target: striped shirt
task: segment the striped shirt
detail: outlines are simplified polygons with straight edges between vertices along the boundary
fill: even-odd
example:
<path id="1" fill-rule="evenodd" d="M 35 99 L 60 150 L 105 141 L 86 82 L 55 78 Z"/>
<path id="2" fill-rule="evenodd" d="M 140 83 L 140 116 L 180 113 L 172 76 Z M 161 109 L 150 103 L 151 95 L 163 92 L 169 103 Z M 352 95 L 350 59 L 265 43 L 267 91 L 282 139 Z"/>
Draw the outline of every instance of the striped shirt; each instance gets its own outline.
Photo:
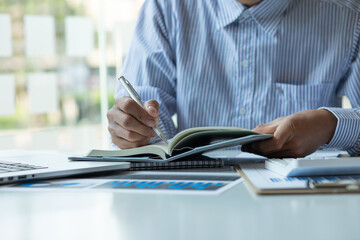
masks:
<path id="1" fill-rule="evenodd" d="M 265 0 L 249 9 L 235 0 L 147 0 L 142 8 L 129 52 L 122 73 L 126 78 L 130 80 L 144 101 L 155 98 L 160 104 L 160 125 L 168 139 L 183 129 L 201 126 L 236 126 L 251 129 L 260 124 L 307 109 L 326 108 L 337 117 L 338 122 L 334 137 L 327 146 L 346 150 L 353 154 L 360 153 L 360 5 L 360 0 Z M 353 105 L 353 109 L 341 109 L 341 96 L 347 96 Z M 121 86 L 117 86 L 115 97 L 126 95 L 122 90 Z M 177 114 L 178 126 L 174 126 L 170 116 Z"/>

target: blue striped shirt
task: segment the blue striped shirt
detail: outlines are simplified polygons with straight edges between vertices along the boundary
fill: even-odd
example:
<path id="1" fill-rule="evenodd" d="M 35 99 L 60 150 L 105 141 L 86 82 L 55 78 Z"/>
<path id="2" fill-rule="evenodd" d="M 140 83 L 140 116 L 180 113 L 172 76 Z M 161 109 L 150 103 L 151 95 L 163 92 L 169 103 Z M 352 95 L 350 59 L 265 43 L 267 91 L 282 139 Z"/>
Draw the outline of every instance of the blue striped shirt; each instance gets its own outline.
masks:
<path id="1" fill-rule="evenodd" d="M 347 150 L 352 154 L 360 152 L 360 55 L 359 51 L 360 37 L 360 0 L 264 0 L 256 6 L 248 8 L 234 0 L 147 0 L 142 8 L 130 49 L 122 73 L 125 77 L 129 79 L 144 101 L 155 98 L 160 104 L 160 126 L 168 138 L 172 137 L 175 133 L 187 128 L 202 126 L 236 126 L 250 129 L 279 117 L 288 115 L 304 110 L 325 107 L 337 117 L 338 122 L 334 137 L 328 146 Z M 353 105 L 352 109 L 341 109 L 341 97 L 347 95 Z M 178 127 L 174 126 L 170 116 L 177 113 Z M 115 97 L 126 95 L 118 85 Z"/>

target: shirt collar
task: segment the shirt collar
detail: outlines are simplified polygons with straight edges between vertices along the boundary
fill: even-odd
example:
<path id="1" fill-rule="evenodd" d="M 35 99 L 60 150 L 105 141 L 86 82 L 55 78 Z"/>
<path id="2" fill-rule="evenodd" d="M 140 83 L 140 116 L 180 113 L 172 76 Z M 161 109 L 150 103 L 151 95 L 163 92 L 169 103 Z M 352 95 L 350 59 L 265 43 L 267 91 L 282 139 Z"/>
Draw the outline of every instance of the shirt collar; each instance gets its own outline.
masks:
<path id="1" fill-rule="evenodd" d="M 217 16 L 217 20 L 218 20 L 217 24 L 218 29 L 221 28 L 225 27 L 230 24 L 234 22 L 241 15 L 245 8 L 244 6 L 235 0 L 218 0 Z"/>
<path id="2" fill-rule="evenodd" d="M 278 26 L 283 15 L 289 4 L 292 0 L 264 0 L 260 3 L 251 8 L 247 8 L 240 3 L 235 0 L 218 0 L 217 18 L 218 20 L 218 29 L 225 27 L 230 24 L 239 19 L 244 11 L 248 11 L 257 23 L 267 32 L 272 36 L 276 34 Z"/>

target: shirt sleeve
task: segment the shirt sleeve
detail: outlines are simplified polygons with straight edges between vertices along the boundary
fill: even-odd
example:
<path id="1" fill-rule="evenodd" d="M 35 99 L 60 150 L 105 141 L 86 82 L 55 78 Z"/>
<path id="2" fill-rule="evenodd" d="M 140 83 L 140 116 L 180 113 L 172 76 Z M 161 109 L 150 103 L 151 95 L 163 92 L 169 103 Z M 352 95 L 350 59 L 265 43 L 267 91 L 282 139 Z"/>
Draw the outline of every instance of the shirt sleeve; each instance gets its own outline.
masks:
<path id="1" fill-rule="evenodd" d="M 171 118 L 176 112 L 176 64 L 174 48 L 175 30 L 174 26 L 175 18 L 169 5 L 171 1 L 146 0 L 142 8 L 136 26 L 134 35 L 132 39 L 131 45 L 122 70 L 122 75 L 129 80 L 144 102 L 151 99 L 157 100 L 160 104 L 159 115 L 159 125 L 167 138 L 171 138 L 176 132 L 176 128 Z M 127 95 L 118 82 L 117 84 L 115 98 Z M 151 140 L 152 142 L 161 139 L 157 137 Z"/>
<path id="2" fill-rule="evenodd" d="M 359 52 L 360 38 L 360 21 L 358 21 L 358 25 L 354 35 L 355 35 L 355 46 L 353 51 L 354 58 L 352 59 L 350 67 L 346 75 L 340 83 L 337 93 L 338 96 L 347 96 L 351 103 L 353 108 L 349 109 L 335 108 L 323 108 L 326 109 L 335 115 L 338 121 L 334 136 L 330 143 L 326 147 L 332 148 L 336 148 L 346 150 L 349 154 L 354 155 L 360 155 L 360 56 Z"/>

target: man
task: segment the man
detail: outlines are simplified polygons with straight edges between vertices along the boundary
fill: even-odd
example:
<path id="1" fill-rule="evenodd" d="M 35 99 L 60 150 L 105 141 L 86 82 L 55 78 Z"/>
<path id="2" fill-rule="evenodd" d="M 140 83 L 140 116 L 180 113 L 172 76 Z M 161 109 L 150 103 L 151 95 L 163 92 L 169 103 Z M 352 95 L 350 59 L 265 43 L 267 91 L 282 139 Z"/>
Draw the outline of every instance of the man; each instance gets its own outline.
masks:
<path id="1" fill-rule="evenodd" d="M 151 128 L 157 120 L 168 139 L 178 131 L 195 126 L 235 126 L 252 129 L 259 132 L 275 134 L 272 139 L 245 146 L 244 150 L 272 157 L 300 157 L 309 154 L 322 146 L 343 149 L 354 155 L 360 152 L 360 2 L 356 0 L 275 0 L 147 0 L 141 11 L 131 48 L 124 66 L 123 75 L 130 80 L 143 99 L 147 101 L 145 110 L 140 107 L 118 86 L 116 93 L 116 103 L 108 113 L 109 127 L 113 143 L 121 148 L 131 148 L 147 144 L 156 135 Z M 346 94 L 352 103 L 353 109 L 341 109 L 341 98 Z M 170 117 L 176 113 L 178 118 L 178 129 L 173 124 Z"/>

